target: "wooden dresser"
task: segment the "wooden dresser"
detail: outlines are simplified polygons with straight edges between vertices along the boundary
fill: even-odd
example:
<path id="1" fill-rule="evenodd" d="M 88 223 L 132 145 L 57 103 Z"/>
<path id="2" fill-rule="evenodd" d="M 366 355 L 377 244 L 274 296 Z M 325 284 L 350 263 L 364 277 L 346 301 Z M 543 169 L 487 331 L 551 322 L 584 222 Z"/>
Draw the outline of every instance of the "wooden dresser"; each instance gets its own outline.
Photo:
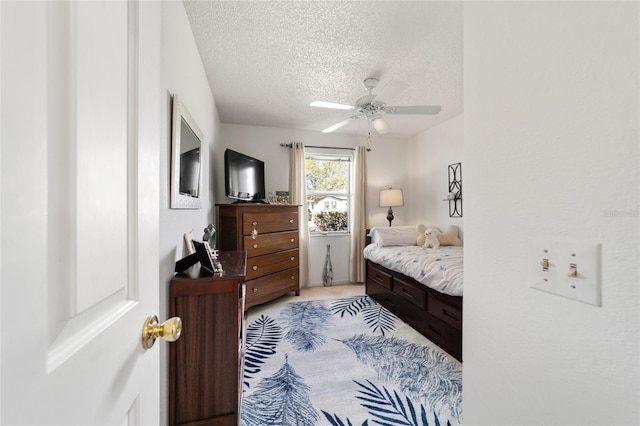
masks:
<path id="1" fill-rule="evenodd" d="M 237 426 L 239 422 L 242 388 L 244 336 L 244 281 L 246 266 L 246 252 L 220 252 L 219 258 L 224 270 L 222 275 L 212 273 L 197 265 L 184 272 L 176 274 L 170 283 L 169 315 L 181 317 L 183 326 L 180 338 L 169 346 L 169 425 L 198 425 Z"/>
<path id="2" fill-rule="evenodd" d="M 247 274 L 245 282 L 247 290 L 245 309 L 269 301 L 293 291 L 298 295 L 300 290 L 299 273 L 299 238 L 298 205 L 284 205 L 241 203 L 233 204 L 218 204 L 218 241 L 219 249 L 224 251 L 243 250 L 247 252 Z"/>

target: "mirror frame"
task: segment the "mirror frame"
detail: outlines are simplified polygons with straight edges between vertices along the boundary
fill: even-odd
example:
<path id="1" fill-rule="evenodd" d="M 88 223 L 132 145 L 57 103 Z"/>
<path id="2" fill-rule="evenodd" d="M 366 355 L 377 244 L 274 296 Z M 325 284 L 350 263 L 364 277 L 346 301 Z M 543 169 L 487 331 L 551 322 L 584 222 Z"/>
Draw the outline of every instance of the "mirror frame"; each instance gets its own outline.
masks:
<path id="1" fill-rule="evenodd" d="M 170 206 L 174 209 L 201 209 L 202 179 L 203 159 L 202 154 L 203 134 L 177 94 L 174 94 L 172 104 L 172 141 L 171 180 L 170 184 L 171 198 Z M 185 195 L 180 192 L 180 159 L 182 143 L 181 137 L 181 133 L 183 122 L 192 130 L 200 143 L 199 158 L 198 183 L 198 196 L 196 197 Z"/>

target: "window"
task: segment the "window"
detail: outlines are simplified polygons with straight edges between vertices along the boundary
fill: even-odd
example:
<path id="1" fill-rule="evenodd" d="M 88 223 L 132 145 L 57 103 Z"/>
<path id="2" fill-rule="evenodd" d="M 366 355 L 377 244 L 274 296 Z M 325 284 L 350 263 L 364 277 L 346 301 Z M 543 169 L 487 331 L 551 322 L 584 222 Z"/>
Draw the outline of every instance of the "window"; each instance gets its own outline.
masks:
<path id="1" fill-rule="evenodd" d="M 349 217 L 350 181 L 352 156 L 308 154 L 305 161 L 306 175 L 307 203 L 309 214 L 309 229 L 311 233 L 344 233 L 349 231 Z"/>

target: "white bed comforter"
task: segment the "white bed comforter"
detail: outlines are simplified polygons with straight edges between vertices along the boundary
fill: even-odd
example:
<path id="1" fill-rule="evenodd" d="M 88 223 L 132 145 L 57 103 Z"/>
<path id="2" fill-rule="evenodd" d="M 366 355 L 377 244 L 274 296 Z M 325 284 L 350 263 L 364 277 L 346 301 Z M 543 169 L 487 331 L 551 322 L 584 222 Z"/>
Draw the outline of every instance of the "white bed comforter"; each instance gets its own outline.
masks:
<path id="1" fill-rule="evenodd" d="M 365 247 L 363 254 L 365 258 L 394 271 L 404 274 L 429 287 L 442 293 L 454 296 L 463 296 L 463 247 L 457 246 L 442 246 L 437 249 L 414 246 L 387 246 L 381 247 L 375 244 L 370 244 Z"/>

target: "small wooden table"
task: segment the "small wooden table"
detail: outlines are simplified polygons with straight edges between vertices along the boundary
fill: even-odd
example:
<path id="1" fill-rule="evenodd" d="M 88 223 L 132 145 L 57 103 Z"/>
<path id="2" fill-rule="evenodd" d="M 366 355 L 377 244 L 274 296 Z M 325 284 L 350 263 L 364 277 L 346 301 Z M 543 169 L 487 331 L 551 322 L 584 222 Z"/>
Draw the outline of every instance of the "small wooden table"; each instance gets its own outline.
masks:
<path id="1" fill-rule="evenodd" d="M 245 251 L 219 252 L 218 258 L 223 268 L 223 274 L 217 274 L 202 268 L 198 264 L 184 272 L 178 273 L 170 282 L 169 315 L 182 318 L 182 336 L 169 346 L 169 425 L 238 425 L 242 392 L 243 332 L 246 263 L 247 255 Z"/>

